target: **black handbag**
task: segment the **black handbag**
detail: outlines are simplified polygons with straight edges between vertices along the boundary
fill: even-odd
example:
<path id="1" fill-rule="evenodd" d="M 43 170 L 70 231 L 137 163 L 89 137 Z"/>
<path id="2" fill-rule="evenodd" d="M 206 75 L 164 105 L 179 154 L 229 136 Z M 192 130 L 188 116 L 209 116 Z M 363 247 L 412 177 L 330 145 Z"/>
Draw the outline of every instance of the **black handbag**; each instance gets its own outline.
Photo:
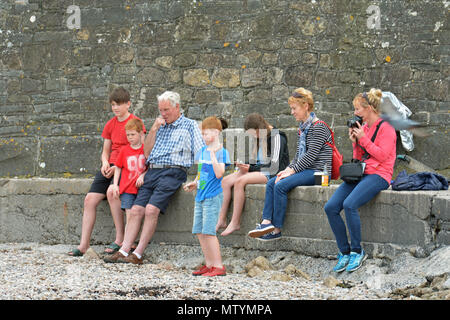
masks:
<path id="1" fill-rule="evenodd" d="M 368 159 L 370 156 L 366 150 L 358 144 L 358 146 L 362 148 L 365 152 L 363 156 L 361 161 L 356 159 L 352 159 L 351 163 L 345 163 L 339 167 L 340 178 L 344 181 L 348 183 L 355 183 L 359 182 L 362 178 L 364 173 L 365 165 L 364 161 Z M 383 119 L 378 125 L 371 139 L 372 142 L 374 142 L 378 131 L 381 125 L 384 121 Z"/>
<path id="2" fill-rule="evenodd" d="M 359 182 L 362 178 L 364 171 L 365 167 L 365 163 L 355 159 L 351 160 L 356 162 L 346 163 L 342 164 L 339 169 L 341 179 L 346 182 L 349 183 L 355 183 Z"/>

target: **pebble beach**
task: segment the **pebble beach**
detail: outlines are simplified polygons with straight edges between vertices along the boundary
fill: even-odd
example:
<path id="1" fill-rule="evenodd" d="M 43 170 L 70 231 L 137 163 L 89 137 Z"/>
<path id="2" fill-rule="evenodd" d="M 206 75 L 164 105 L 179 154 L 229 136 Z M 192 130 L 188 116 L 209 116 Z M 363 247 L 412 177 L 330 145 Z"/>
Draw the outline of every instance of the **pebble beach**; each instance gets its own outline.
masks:
<path id="1" fill-rule="evenodd" d="M 191 276 L 192 270 L 185 265 L 180 267 L 168 261 L 153 263 L 144 257 L 144 265 L 105 263 L 101 257 L 70 257 L 66 254 L 72 246 L 58 245 L 53 246 L 34 244 L 2 244 L 0 249 L 2 257 L 0 264 L 0 299 L 22 299 L 47 300 L 70 299 L 94 300 L 103 299 L 193 299 L 206 300 L 261 299 L 265 300 L 290 299 L 380 299 L 377 295 L 360 285 L 349 288 L 336 287 L 328 288 L 322 281 L 308 280 L 302 277 L 291 276 L 289 282 L 284 279 L 276 280 L 277 275 L 284 274 L 274 270 L 265 272 L 265 277 L 251 277 L 244 273 L 228 272 L 227 276 L 210 278 Z M 93 246 L 94 252 L 102 252 L 103 246 Z"/>
<path id="2" fill-rule="evenodd" d="M 375 259 L 367 259 L 366 266 L 355 272 L 352 278 L 347 275 L 342 278 L 330 272 L 336 261 L 332 259 L 306 257 L 291 253 L 281 252 L 273 252 L 266 258 L 254 252 L 223 248 L 224 263 L 228 272 L 226 276 L 211 278 L 191 275 L 192 270 L 203 262 L 200 248 L 195 246 L 152 244 L 146 250 L 143 265 L 104 263 L 103 246 L 92 246 L 90 252 L 82 257 L 70 257 L 66 253 L 75 246 L 66 244 L 50 245 L 31 243 L 7 243 L 0 245 L 0 300 L 150 300 L 154 299 L 199 300 L 384 300 L 393 298 L 388 293 L 372 288 L 358 278 L 357 271 L 362 275 L 381 263 Z"/>

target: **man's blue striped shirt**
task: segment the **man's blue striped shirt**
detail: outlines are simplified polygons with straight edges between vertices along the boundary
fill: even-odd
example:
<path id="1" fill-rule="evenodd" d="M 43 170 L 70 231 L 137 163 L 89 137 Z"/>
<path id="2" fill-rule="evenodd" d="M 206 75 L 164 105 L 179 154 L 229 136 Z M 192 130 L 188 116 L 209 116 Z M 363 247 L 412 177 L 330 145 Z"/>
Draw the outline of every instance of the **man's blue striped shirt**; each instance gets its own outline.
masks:
<path id="1" fill-rule="evenodd" d="M 194 157 L 196 153 L 200 151 L 205 144 L 196 121 L 185 117 L 183 114 L 177 120 L 172 123 L 160 127 L 157 132 L 154 146 L 147 160 L 147 164 L 149 163 L 157 165 L 177 165 L 185 167 L 190 167 L 194 162 Z"/>

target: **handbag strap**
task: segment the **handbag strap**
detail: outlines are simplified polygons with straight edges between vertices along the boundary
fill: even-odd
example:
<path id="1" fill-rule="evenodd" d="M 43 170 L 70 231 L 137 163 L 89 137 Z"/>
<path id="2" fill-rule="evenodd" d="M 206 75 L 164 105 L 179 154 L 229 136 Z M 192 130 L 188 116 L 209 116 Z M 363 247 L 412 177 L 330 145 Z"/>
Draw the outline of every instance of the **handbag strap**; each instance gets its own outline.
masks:
<path id="1" fill-rule="evenodd" d="M 370 154 L 368 153 L 366 149 L 357 143 L 360 148 L 364 150 L 364 153 L 362 157 L 361 162 L 362 162 L 370 158 Z M 371 139 L 372 142 L 374 142 L 377 135 L 379 129 L 382 123 L 386 121 L 383 119 L 382 119 L 377 126 L 375 131 Z"/>
<path id="2" fill-rule="evenodd" d="M 330 142 L 324 142 L 331 147 L 334 145 L 335 145 L 334 138 L 334 133 L 333 131 L 328 125 L 325 121 L 319 120 L 317 121 L 312 125 L 314 126 L 318 123 L 322 123 L 326 125 L 326 126 L 329 130 L 331 134 L 332 144 L 328 143 Z"/>

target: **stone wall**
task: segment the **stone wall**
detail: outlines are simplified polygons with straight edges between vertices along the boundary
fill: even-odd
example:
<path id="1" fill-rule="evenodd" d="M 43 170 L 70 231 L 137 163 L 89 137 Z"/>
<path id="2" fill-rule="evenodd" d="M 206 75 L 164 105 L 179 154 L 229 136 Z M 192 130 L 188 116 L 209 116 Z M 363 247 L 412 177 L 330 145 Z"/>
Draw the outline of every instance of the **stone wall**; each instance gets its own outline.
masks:
<path id="1" fill-rule="evenodd" d="M 0 242 L 25 242 L 78 244 L 80 240 L 84 198 L 93 179 L 35 178 L 33 179 L 0 179 Z M 388 190 L 381 192 L 377 197 L 359 209 L 362 227 L 362 239 L 364 248 L 370 255 L 385 256 L 395 256 L 398 252 L 410 251 L 416 255 L 426 255 L 436 248 L 450 245 L 450 191 L 425 191 L 403 192 Z M 246 202 L 242 217 L 241 229 L 226 237 L 219 236 L 220 244 L 240 248 L 270 250 L 287 250 L 309 255 L 325 257 L 336 253 L 336 244 L 323 207 L 338 186 L 324 187 L 316 186 L 298 187 L 290 192 L 283 232 L 283 239 L 271 242 L 262 242 L 248 237 L 247 232 L 255 227 L 260 221 L 264 204 L 265 185 L 249 185 L 246 189 Z M 194 208 L 194 194 L 179 189 L 171 200 L 165 214 L 160 216 L 153 242 L 157 243 L 161 242 L 179 244 L 197 244 L 199 240 L 191 233 Z M 107 201 L 103 201 L 99 206 L 91 244 L 108 244 L 115 238 L 115 230 Z M 230 207 L 228 219 L 232 218 Z"/>
<path id="2" fill-rule="evenodd" d="M 303 86 L 312 90 L 315 96 L 317 115 L 335 128 L 337 141 L 347 160 L 351 157 L 350 144 L 346 136 L 345 122 L 352 112 L 351 100 L 356 93 L 375 87 L 392 92 L 414 112 L 412 118 L 428 124 L 431 137 L 415 138 L 416 149 L 409 154 L 437 170 L 449 169 L 449 44 L 448 1 L 390 0 L 302 0 L 292 1 L 270 0 L 44 0 L 2 0 L 0 7 L 0 176 L 90 176 L 100 165 L 101 131 L 106 121 L 112 116 L 107 97 L 112 88 L 121 85 L 129 89 L 132 96 L 132 112 L 143 118 L 148 128 L 157 114 L 156 95 L 168 89 L 176 90 L 181 94 L 183 107 L 187 116 L 197 119 L 210 115 L 220 115 L 228 119 L 231 127 L 242 127 L 244 117 L 251 112 L 260 112 L 273 124 L 282 129 L 297 127 L 286 102 L 288 95 L 295 87 Z M 399 143 L 397 153 L 406 153 Z"/>

